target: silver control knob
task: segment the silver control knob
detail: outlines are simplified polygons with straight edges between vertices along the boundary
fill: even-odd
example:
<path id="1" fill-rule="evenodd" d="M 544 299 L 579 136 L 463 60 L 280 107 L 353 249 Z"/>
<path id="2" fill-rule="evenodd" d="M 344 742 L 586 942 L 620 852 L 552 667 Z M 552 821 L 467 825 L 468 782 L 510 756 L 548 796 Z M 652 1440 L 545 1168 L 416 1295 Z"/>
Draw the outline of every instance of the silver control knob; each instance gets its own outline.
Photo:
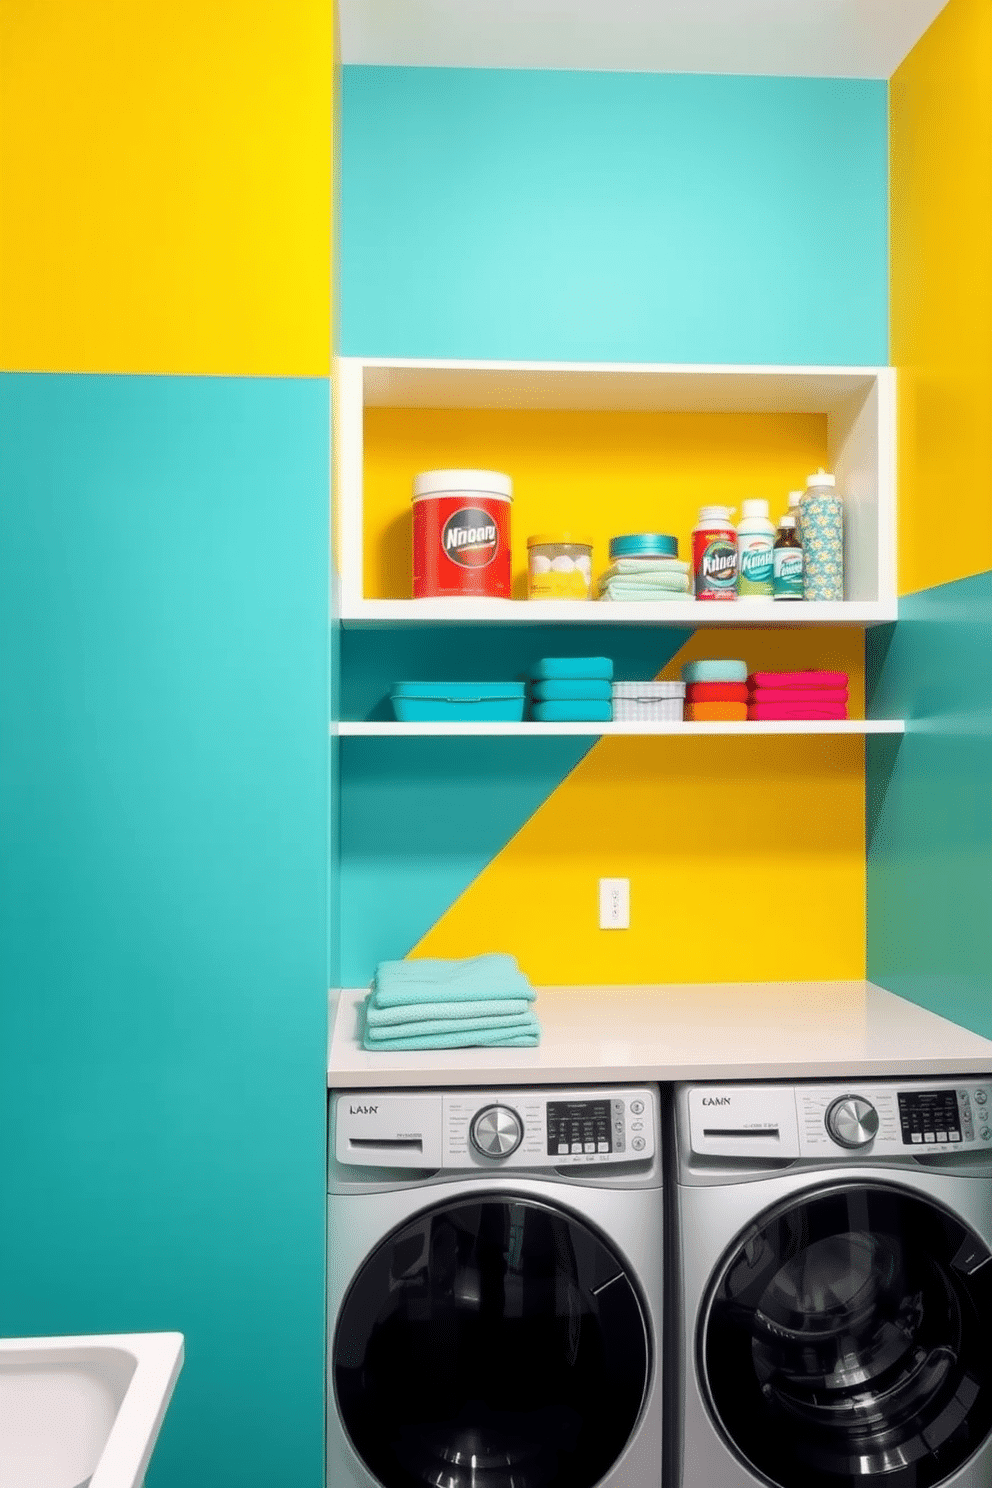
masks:
<path id="1" fill-rule="evenodd" d="M 507 1106 L 494 1104 L 478 1112 L 471 1121 L 470 1136 L 472 1144 L 479 1153 L 487 1158 L 502 1159 L 512 1154 L 521 1143 L 524 1133 L 523 1123 L 516 1111 Z"/>
<path id="2" fill-rule="evenodd" d="M 826 1111 L 825 1122 L 827 1132 L 836 1143 L 848 1149 L 856 1149 L 867 1145 L 873 1140 L 879 1129 L 879 1116 L 873 1105 L 863 1097 L 850 1095 L 837 1098 Z"/>

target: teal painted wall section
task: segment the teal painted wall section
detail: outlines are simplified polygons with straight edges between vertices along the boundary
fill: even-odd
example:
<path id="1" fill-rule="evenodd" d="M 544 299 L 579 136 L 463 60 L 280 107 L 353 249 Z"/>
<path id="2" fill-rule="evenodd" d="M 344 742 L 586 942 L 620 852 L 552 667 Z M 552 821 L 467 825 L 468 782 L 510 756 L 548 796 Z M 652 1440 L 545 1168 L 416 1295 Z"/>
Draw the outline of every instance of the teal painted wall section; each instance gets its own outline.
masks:
<path id="1" fill-rule="evenodd" d="M 908 719 L 903 741 L 867 740 L 868 826 L 868 972 L 870 979 L 985 1036 L 992 1037 L 992 897 L 989 874 L 992 843 L 992 573 L 983 574 L 900 599 L 898 625 L 868 632 L 867 654 L 872 714 Z"/>
<path id="2" fill-rule="evenodd" d="M 477 739 L 341 739 L 341 974 L 343 986 L 366 986 L 380 960 L 403 957 L 558 785 L 594 743 L 592 738 L 553 737 L 535 740 L 484 737 Z M 480 926 L 479 953 L 500 949 L 500 925 Z"/>
<path id="3" fill-rule="evenodd" d="M 329 857 L 327 920 L 328 932 L 328 987 L 341 986 L 341 844 L 340 821 L 340 741 L 333 730 L 329 740 L 328 763 L 329 797 L 330 806 L 328 823 L 329 829 L 328 847 Z M 341 630 L 337 615 L 337 600 L 332 598 L 329 634 L 329 720 L 336 721 L 341 717 L 340 700 L 341 658 Z M 337 578 L 331 569 L 331 588 L 336 590 Z"/>
<path id="4" fill-rule="evenodd" d="M 324 1025 L 326 1021 L 328 394 L 326 381 L 9 375 L 0 378 L 0 911 L 0 1095 L 5 1223 L 0 1285 L 0 1332 L 8 1335 L 177 1328 L 187 1335 L 187 1361 L 148 1479 L 149 1488 L 318 1488 L 322 1474 Z"/>
<path id="5" fill-rule="evenodd" d="M 539 739 L 341 739 L 341 978 L 344 986 L 365 986 L 380 960 L 404 956 L 557 787 L 596 741 L 590 737 Z M 394 680 L 508 680 L 526 676 L 533 662 L 545 655 L 605 655 L 613 658 L 617 679 L 652 678 L 684 644 L 690 632 L 678 629 L 587 627 L 564 644 L 561 630 L 543 626 L 488 629 L 482 634 L 467 627 L 431 627 L 426 635 L 413 630 L 342 631 L 342 717 L 358 719 L 394 717 L 388 695 Z M 500 948 L 500 926 L 480 926 L 479 952 Z"/>
<path id="6" fill-rule="evenodd" d="M 345 66 L 342 125 L 341 351 L 346 354 L 528 359 L 791 363 L 879 363 L 887 361 L 887 84 L 883 81 Z"/>

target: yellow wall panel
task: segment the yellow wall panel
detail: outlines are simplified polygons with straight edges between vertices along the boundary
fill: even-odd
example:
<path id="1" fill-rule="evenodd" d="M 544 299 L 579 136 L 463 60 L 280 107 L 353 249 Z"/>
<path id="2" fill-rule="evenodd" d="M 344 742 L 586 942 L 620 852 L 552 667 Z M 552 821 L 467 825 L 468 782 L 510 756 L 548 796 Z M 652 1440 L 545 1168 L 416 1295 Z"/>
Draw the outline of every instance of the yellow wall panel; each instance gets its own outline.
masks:
<path id="1" fill-rule="evenodd" d="M 731 981 L 862 977 L 865 972 L 863 739 L 851 737 L 739 739 L 712 735 L 698 740 L 627 737 L 602 740 L 417 946 L 413 955 L 463 956 L 499 948 L 516 954 L 524 970 L 539 984 Z M 598 882 L 600 876 L 627 877 L 631 885 L 631 928 L 627 931 L 598 930 Z"/>
<path id="2" fill-rule="evenodd" d="M 505 471 L 513 477 L 512 540 L 515 597 L 526 597 L 527 535 L 559 530 L 587 533 L 595 539 L 594 571 L 608 566 L 608 537 L 624 532 L 665 531 L 679 535 L 681 556 L 688 556 L 691 529 L 703 502 L 718 502 L 739 508 L 745 497 L 767 497 L 775 520 L 786 510 L 788 490 L 803 486 L 808 472 L 827 462 L 827 431 L 825 415 L 761 414 L 590 413 L 569 411 L 368 409 L 365 416 L 364 518 L 365 528 L 365 596 L 402 599 L 411 593 L 411 492 L 413 475 L 424 469 L 452 467 L 489 468 Z"/>
<path id="3" fill-rule="evenodd" d="M 992 498 L 988 471 L 992 448 L 992 5 L 989 0 L 951 0 L 891 79 L 890 92 L 891 131 L 891 355 L 899 371 L 899 587 L 904 594 L 992 569 Z"/>
<path id="4" fill-rule="evenodd" d="M 467 956 L 495 949 L 510 951 L 537 984 L 676 982 L 854 978 L 866 975 L 864 738 L 835 736 L 702 737 L 692 738 L 619 737 L 601 740 L 416 946 L 413 956 Z M 863 637 L 860 631 L 697 633 L 660 675 L 677 677 L 683 661 L 700 656 L 741 656 L 752 670 L 814 666 L 847 671 L 851 679 L 851 716 L 864 716 Z M 598 878 L 627 877 L 631 884 L 631 927 L 627 932 L 598 929 Z"/>
<path id="5" fill-rule="evenodd" d="M 333 0 L 173 0 L 164 6 L 139 0 L 32 0 L 0 6 L 0 176 L 0 369 L 17 370 L 326 376 L 329 371 L 331 152 Z"/>

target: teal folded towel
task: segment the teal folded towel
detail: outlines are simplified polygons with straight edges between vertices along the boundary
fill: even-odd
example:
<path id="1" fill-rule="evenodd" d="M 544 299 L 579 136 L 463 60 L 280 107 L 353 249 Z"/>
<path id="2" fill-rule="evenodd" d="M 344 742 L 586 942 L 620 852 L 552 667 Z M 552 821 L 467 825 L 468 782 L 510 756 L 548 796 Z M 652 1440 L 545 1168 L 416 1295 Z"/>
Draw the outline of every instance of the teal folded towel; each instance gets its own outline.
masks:
<path id="1" fill-rule="evenodd" d="M 674 574 L 689 575 L 690 565 L 686 562 L 670 557 L 658 556 L 651 559 L 639 558 L 621 558 L 614 561 L 601 577 L 601 583 L 620 575 L 631 576 L 639 576 L 655 574 Z"/>
<path id="2" fill-rule="evenodd" d="M 624 573 L 620 574 L 606 573 L 601 577 L 600 586 L 602 590 L 611 589 L 617 586 L 634 589 L 654 590 L 659 589 L 685 593 L 690 592 L 691 586 L 687 574 L 678 572 L 653 571 L 641 574 Z"/>
<path id="3" fill-rule="evenodd" d="M 455 1001 L 442 999 L 416 1004 L 380 1007 L 370 998 L 366 1004 L 366 1025 L 378 1035 L 387 1036 L 395 1028 L 402 1025 L 406 1032 L 415 1032 L 411 1024 L 434 1022 L 440 1019 L 478 1022 L 480 1026 L 489 1026 L 483 1020 L 517 1018 L 528 1015 L 531 1001 L 521 997 L 509 999 L 492 998 L 483 1000 Z"/>
<path id="4" fill-rule="evenodd" d="M 537 1025 L 534 1015 L 529 1011 L 520 1017 L 496 1017 L 476 1019 L 444 1018 L 409 1022 L 383 1027 L 370 1026 L 366 1021 L 365 1044 L 366 1048 L 377 1047 L 384 1043 L 395 1043 L 396 1039 L 415 1038 L 439 1035 L 496 1033 L 503 1034 L 521 1034 L 533 1032 Z"/>
<path id="5" fill-rule="evenodd" d="M 380 963 L 364 1006 L 363 1047 L 368 1051 L 419 1050 L 482 1046 L 535 1047 L 540 1039 L 540 1026 L 530 1006 L 537 995 L 512 956 L 497 953 L 456 960 L 429 958 Z"/>
<path id="6" fill-rule="evenodd" d="M 380 962 L 373 983 L 373 1005 L 378 1008 L 398 1007 L 437 1002 L 465 1002 L 493 999 L 525 999 L 531 1003 L 536 995 L 528 979 L 521 973 L 514 957 L 498 952 L 472 958 L 454 959 L 429 958 Z"/>
<path id="7" fill-rule="evenodd" d="M 364 1047 L 371 1052 L 379 1052 L 476 1047 L 535 1047 L 539 1044 L 540 1032 L 539 1026 L 532 1032 L 500 1034 L 494 1031 L 475 1033 L 456 1033 L 445 1035 L 428 1035 L 375 1042 L 371 1047 L 367 1042 Z"/>
<path id="8" fill-rule="evenodd" d="M 613 664 L 611 659 L 601 657 L 579 658 L 569 658 L 552 657 L 539 660 L 531 669 L 531 677 L 536 681 L 579 678 L 586 679 L 597 679 L 611 681 L 613 676 Z"/>
<path id="9" fill-rule="evenodd" d="M 597 679 L 581 679 L 577 678 L 541 681 L 533 683 L 531 691 L 533 700 L 540 702 L 581 700 L 586 701 L 612 701 L 612 685 L 609 681 Z"/>
<path id="10" fill-rule="evenodd" d="M 687 684 L 698 683 L 744 683 L 748 675 L 748 667 L 745 661 L 732 659 L 704 659 L 686 663 L 681 669 L 681 680 Z"/>
<path id="11" fill-rule="evenodd" d="M 690 597 L 691 592 L 687 582 L 678 587 L 637 585 L 628 583 L 622 579 L 615 579 L 603 586 L 600 595 L 600 601 L 628 601 L 659 602 L 684 600 Z"/>
<path id="12" fill-rule="evenodd" d="M 608 722 L 612 720 L 612 703 L 574 700 L 537 703 L 532 704 L 532 715 L 535 720 L 541 722 Z"/>

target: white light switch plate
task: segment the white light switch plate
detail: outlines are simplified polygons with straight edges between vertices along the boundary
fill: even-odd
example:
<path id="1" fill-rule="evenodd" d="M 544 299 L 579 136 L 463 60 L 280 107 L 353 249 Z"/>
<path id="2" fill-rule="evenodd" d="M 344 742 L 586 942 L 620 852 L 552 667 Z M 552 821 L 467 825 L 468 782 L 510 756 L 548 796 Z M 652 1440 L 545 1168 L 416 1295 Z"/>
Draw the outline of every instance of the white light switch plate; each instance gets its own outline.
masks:
<path id="1" fill-rule="evenodd" d="M 623 930 L 630 928 L 630 881 L 626 878 L 600 878 L 599 883 L 599 927 L 605 930 Z"/>

